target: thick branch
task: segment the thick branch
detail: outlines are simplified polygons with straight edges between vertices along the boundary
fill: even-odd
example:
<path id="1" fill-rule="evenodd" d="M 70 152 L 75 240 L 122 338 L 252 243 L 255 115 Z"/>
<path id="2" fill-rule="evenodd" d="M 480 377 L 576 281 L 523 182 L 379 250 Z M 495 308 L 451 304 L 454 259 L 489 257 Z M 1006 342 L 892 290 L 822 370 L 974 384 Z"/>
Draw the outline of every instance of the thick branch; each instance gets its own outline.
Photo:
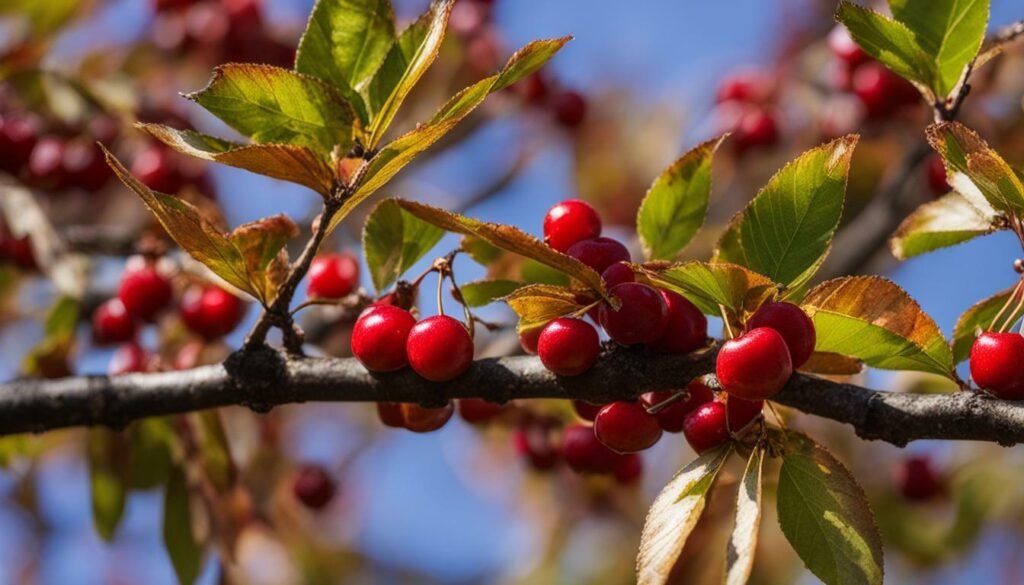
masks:
<path id="1" fill-rule="evenodd" d="M 372 375 L 353 359 L 291 358 L 265 347 L 234 355 L 226 364 L 179 372 L 69 378 L 57 380 L 23 380 L 0 385 L 0 435 L 87 425 L 122 426 L 136 419 L 232 405 L 247 406 L 261 412 L 278 405 L 311 401 L 367 402 L 386 401 L 439 405 L 452 398 L 482 398 L 497 402 L 534 398 L 581 399 L 598 403 L 635 397 L 638 393 L 682 387 L 688 379 L 714 370 L 715 348 L 688 356 L 650 355 L 635 349 L 609 348 L 592 370 L 575 378 L 561 378 L 549 373 L 535 357 L 513 357 L 479 360 L 460 378 L 445 384 L 428 382 L 409 370 L 387 375 Z M 1009 445 L 1024 441 L 1024 404 L 995 400 L 973 392 L 933 395 L 880 392 L 797 373 L 775 400 L 792 408 L 852 425 L 861 437 L 902 445 L 918 439 L 979 440 Z"/>

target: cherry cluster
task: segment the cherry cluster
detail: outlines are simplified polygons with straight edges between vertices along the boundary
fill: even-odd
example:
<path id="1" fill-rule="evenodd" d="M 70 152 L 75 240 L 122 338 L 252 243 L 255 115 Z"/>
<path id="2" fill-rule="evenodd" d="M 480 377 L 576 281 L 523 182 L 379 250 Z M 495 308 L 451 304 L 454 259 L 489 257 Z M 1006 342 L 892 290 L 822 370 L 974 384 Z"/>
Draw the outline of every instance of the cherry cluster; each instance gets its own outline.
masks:
<path id="1" fill-rule="evenodd" d="M 863 113 L 868 119 L 877 120 L 888 118 L 902 109 L 919 103 L 921 99 L 919 92 L 912 84 L 873 59 L 858 46 L 844 26 L 838 24 L 828 35 L 828 44 L 835 59 L 832 65 L 831 76 L 832 85 L 839 91 L 851 93 L 857 97 L 863 108 Z"/>
<path id="2" fill-rule="evenodd" d="M 736 153 L 740 155 L 755 149 L 772 147 L 778 143 L 780 134 L 777 112 L 775 108 L 776 90 L 774 77 L 767 73 L 756 69 L 746 69 L 727 76 L 720 82 L 716 95 L 716 104 L 715 115 L 720 132 L 732 132 L 731 142 Z"/>

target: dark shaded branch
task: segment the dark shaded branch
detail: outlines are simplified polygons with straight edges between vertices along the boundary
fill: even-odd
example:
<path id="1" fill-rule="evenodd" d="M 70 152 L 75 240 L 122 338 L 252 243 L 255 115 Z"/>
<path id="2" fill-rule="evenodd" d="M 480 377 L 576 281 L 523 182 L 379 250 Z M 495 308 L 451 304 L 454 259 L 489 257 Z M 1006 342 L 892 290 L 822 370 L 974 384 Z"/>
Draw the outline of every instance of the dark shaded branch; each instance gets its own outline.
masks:
<path id="1" fill-rule="evenodd" d="M 692 377 L 714 371 L 715 348 L 688 356 L 650 355 L 641 350 L 625 348 L 607 349 L 592 370 L 575 378 L 559 378 L 545 369 L 536 357 L 512 357 L 478 360 L 464 376 L 447 383 L 430 383 L 408 370 L 388 375 L 372 375 L 353 359 L 294 358 L 264 347 L 233 355 L 225 364 L 178 372 L 20 381 L 0 385 L 0 435 L 87 425 L 123 426 L 136 419 L 241 404 L 262 413 L 277 405 L 313 401 L 364 402 L 415 402 L 434 407 L 456 398 L 482 398 L 497 402 L 534 398 L 581 399 L 599 403 L 634 397 L 641 392 L 682 387 Z M 979 440 L 1009 445 L 1024 441 L 1024 404 L 1001 401 L 972 392 L 937 395 L 905 394 L 881 392 L 797 373 L 775 401 L 799 410 L 852 425 L 861 437 L 902 445 L 918 439 Z"/>

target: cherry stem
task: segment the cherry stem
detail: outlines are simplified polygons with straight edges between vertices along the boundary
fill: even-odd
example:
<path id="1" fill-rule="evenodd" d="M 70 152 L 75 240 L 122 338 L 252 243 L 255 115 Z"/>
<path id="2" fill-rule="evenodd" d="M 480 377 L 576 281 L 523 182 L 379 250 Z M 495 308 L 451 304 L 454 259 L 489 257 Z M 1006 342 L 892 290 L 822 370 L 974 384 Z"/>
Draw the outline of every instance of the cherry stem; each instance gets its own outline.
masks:
<path id="1" fill-rule="evenodd" d="M 598 307 L 602 301 L 598 300 L 578 310 L 570 315 L 574 318 L 581 318 L 585 315 L 592 309 Z"/>
<path id="2" fill-rule="evenodd" d="M 679 390 L 660 402 L 649 407 L 645 410 L 650 414 L 657 414 L 673 404 L 682 400 L 686 400 L 690 398 L 690 394 L 688 390 Z"/>
<path id="3" fill-rule="evenodd" d="M 1006 323 L 997 329 L 997 325 L 1005 313 L 1015 302 L 1016 297 L 1020 294 L 1024 292 L 1024 279 L 1021 279 L 1014 288 L 1006 302 L 990 323 L 990 329 L 1002 332 L 1008 327 L 1011 327 L 1014 322 L 1014 317 L 1021 309 L 1024 302 L 1024 295 L 1011 312 Z"/>
<path id="4" fill-rule="evenodd" d="M 724 305 L 720 304 L 719 303 L 719 307 L 728 339 L 733 339 L 734 335 L 730 325 L 727 313 Z"/>

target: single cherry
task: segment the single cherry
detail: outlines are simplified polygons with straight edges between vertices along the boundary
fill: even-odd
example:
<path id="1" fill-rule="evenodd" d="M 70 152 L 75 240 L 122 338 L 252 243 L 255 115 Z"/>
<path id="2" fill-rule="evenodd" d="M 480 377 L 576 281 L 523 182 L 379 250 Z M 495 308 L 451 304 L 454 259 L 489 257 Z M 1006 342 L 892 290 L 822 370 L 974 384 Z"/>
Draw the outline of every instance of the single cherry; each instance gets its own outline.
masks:
<path id="1" fill-rule="evenodd" d="M 930 458 L 925 456 L 911 456 L 904 460 L 899 467 L 897 481 L 900 491 L 906 499 L 915 502 L 921 502 L 930 500 L 941 494 L 944 488 L 944 483 L 941 472 L 937 469 Z"/>
<path id="2" fill-rule="evenodd" d="M 46 189 L 61 189 L 65 184 L 65 177 L 63 173 L 62 164 L 65 147 L 65 142 L 61 138 L 47 136 L 38 141 L 32 151 L 27 164 L 28 177 L 34 183 Z"/>
<path id="3" fill-rule="evenodd" d="M 680 354 L 692 352 L 705 344 L 707 337 L 707 320 L 704 314 L 692 303 L 684 297 L 672 291 L 664 290 L 659 290 L 667 310 L 667 319 L 665 329 L 660 337 L 649 344 L 651 348 L 659 352 Z"/>
<path id="4" fill-rule="evenodd" d="M 383 425 L 393 428 L 405 428 L 405 419 L 401 403 L 377 402 L 376 407 L 378 417 Z"/>
<path id="5" fill-rule="evenodd" d="M 564 127 L 573 128 L 580 125 L 584 120 L 587 108 L 587 104 L 586 100 L 580 93 L 571 90 L 567 90 L 556 93 L 551 99 L 550 104 L 555 120 Z"/>
<path id="6" fill-rule="evenodd" d="M 293 481 L 292 490 L 295 497 L 305 506 L 313 510 L 320 510 L 330 503 L 336 493 L 336 486 L 333 479 L 324 468 L 318 465 L 304 465 L 298 471 Z"/>
<path id="7" fill-rule="evenodd" d="M 562 447 L 563 456 L 570 467 L 578 473 L 599 473 L 604 474 L 613 472 L 622 456 L 608 448 L 598 440 L 592 427 L 588 425 L 578 424 L 573 424 L 566 427 L 563 434 Z"/>
<path id="8" fill-rule="evenodd" d="M 480 399 L 460 399 L 457 403 L 459 415 L 467 422 L 474 424 L 479 424 L 487 422 L 495 418 L 505 411 L 505 405 L 495 403 Z"/>
<path id="9" fill-rule="evenodd" d="M 353 355 L 371 372 L 389 372 L 398 370 L 408 365 L 407 348 L 408 337 L 416 323 L 415 319 L 408 311 L 392 305 L 374 305 L 364 310 L 353 327 L 351 339 L 351 348 Z"/>
<path id="10" fill-rule="evenodd" d="M 307 293 L 310 298 L 337 299 L 345 297 L 355 290 L 359 279 L 359 264 L 357 259 L 349 254 L 330 254 L 320 256 L 314 259 L 309 270 L 309 280 L 307 288 Z"/>
<path id="11" fill-rule="evenodd" d="M 450 402 L 441 408 L 427 408 L 411 403 L 402 403 L 401 407 L 405 428 L 416 433 L 425 433 L 432 432 L 441 428 L 450 420 L 454 412 L 454 405 Z"/>
<path id="12" fill-rule="evenodd" d="M 466 327 L 459 321 L 446 315 L 437 315 L 425 319 L 419 322 L 411 329 L 407 339 L 406 351 L 410 365 L 419 375 L 431 381 L 440 382 L 451 380 L 465 372 L 472 364 L 474 348 L 472 339 Z"/>
<path id="13" fill-rule="evenodd" d="M 525 353 L 531 355 L 537 355 L 539 339 L 543 329 L 542 327 L 536 327 L 526 331 L 520 332 L 518 336 L 520 345 Z"/>
<path id="14" fill-rule="evenodd" d="M 572 405 L 575 412 L 582 419 L 593 422 L 600 411 L 605 405 L 603 404 L 596 404 L 581 400 L 573 400 Z"/>
<path id="15" fill-rule="evenodd" d="M 722 103 L 731 101 L 753 103 L 762 102 L 769 98 L 772 90 L 772 82 L 769 76 L 759 71 L 749 69 L 736 72 L 729 75 L 720 82 L 716 95 L 716 102 Z"/>
<path id="16" fill-rule="evenodd" d="M 950 193 L 951 187 L 948 182 L 945 166 L 941 157 L 936 154 L 930 156 L 926 165 L 926 176 L 928 185 L 933 195 L 937 197 Z"/>
<path id="17" fill-rule="evenodd" d="M 528 421 L 514 430 L 513 439 L 514 447 L 519 454 L 526 459 L 533 468 L 539 471 L 546 471 L 555 467 L 562 458 L 561 446 L 555 439 L 555 432 L 558 428 L 555 420 L 542 419 Z"/>
<path id="18" fill-rule="evenodd" d="M 591 239 L 581 240 L 570 246 L 565 253 L 590 267 L 599 273 L 601 273 L 613 264 L 620 262 L 627 262 L 631 259 L 628 249 L 621 243 L 614 239 L 603 237 L 597 237 Z"/>
<path id="19" fill-rule="evenodd" d="M 761 327 L 767 327 L 775 330 L 781 335 L 790 352 L 793 369 L 803 366 L 811 356 L 814 350 L 816 342 L 816 333 L 813 322 L 801 308 L 794 304 L 785 302 L 763 304 L 747 322 L 747 329 L 755 329 Z"/>
<path id="20" fill-rule="evenodd" d="M 633 485 L 641 478 L 643 470 L 643 461 L 641 456 L 637 453 L 630 453 L 621 457 L 614 470 L 613 474 L 617 482 L 621 485 Z"/>
<path id="21" fill-rule="evenodd" d="M 749 400 L 761 400 L 769 398 L 781 390 L 792 375 L 793 369 L 789 350 L 782 336 L 772 328 L 759 327 L 724 343 L 717 356 L 716 371 L 721 386 L 727 393 Z"/>
<path id="22" fill-rule="evenodd" d="M 62 172 L 69 184 L 91 193 L 100 191 L 107 183 L 112 176 L 112 172 L 99 148 L 93 143 L 81 140 L 75 140 L 68 143 L 63 151 Z"/>
<path id="23" fill-rule="evenodd" d="M 685 438 L 692 448 L 699 454 L 725 443 L 730 439 L 727 423 L 726 408 L 721 402 L 713 401 L 702 405 L 688 415 L 685 421 L 683 431 Z"/>
<path id="24" fill-rule="evenodd" d="M 154 265 L 145 263 L 137 266 L 126 268 L 121 280 L 118 292 L 118 296 L 128 313 L 144 321 L 151 321 L 172 301 L 173 289 L 170 280 L 158 271 Z"/>
<path id="25" fill-rule="evenodd" d="M 0 169 L 15 174 L 27 163 L 39 138 L 40 130 L 40 123 L 38 119 L 32 116 L 19 116 L 8 115 L 0 117 Z"/>
<path id="26" fill-rule="evenodd" d="M 764 402 L 759 400 L 755 401 L 746 400 L 726 394 L 724 398 L 726 405 L 728 427 L 731 432 L 736 433 L 742 430 L 757 418 L 761 413 L 763 408 Z"/>
<path id="27" fill-rule="evenodd" d="M 108 375 L 115 376 L 131 373 L 139 373 L 146 372 L 149 360 L 149 355 L 141 346 L 134 342 L 130 342 L 118 348 L 113 354 L 108 366 Z"/>
<path id="28" fill-rule="evenodd" d="M 653 446 L 661 438 L 662 430 L 656 417 L 648 413 L 645 407 L 639 402 L 616 401 L 603 407 L 594 420 L 594 433 L 605 446 L 619 453 L 635 453 Z"/>
<path id="29" fill-rule="evenodd" d="M 911 84 L 879 63 L 872 62 L 865 64 L 857 69 L 852 80 L 852 89 L 864 106 L 869 117 L 880 118 L 888 116 L 896 112 L 901 107 L 915 103 L 919 98 L 917 91 Z"/>
<path id="30" fill-rule="evenodd" d="M 189 330 L 209 340 L 222 337 L 232 332 L 241 322 L 245 315 L 247 305 L 239 297 L 217 286 L 212 285 L 204 286 L 195 285 L 187 289 L 182 297 L 179 310 L 182 321 Z"/>
<path id="31" fill-rule="evenodd" d="M 635 275 L 632 268 L 625 262 L 616 262 L 605 269 L 601 274 L 605 287 L 609 289 L 620 284 L 635 281 Z"/>
<path id="32" fill-rule="evenodd" d="M 115 297 L 107 300 L 96 308 L 92 316 L 92 332 L 94 341 L 99 345 L 128 342 L 134 338 L 136 331 L 136 323 L 132 316 L 128 313 L 120 299 Z"/>
<path id="33" fill-rule="evenodd" d="M 561 202 L 552 207 L 545 216 L 543 223 L 544 240 L 549 246 L 558 251 L 564 253 L 573 245 L 580 241 L 599 237 L 602 230 L 602 222 L 596 210 L 588 203 L 579 199 L 570 199 Z"/>
<path id="34" fill-rule="evenodd" d="M 1000 398 L 1007 400 L 1024 400 L 1024 336 L 1016 333 L 983 332 L 974 342 L 970 355 L 970 369 L 973 380 L 979 387 Z"/>
<path id="35" fill-rule="evenodd" d="M 538 340 L 538 354 L 543 365 L 549 370 L 561 376 L 573 376 L 581 374 L 591 368 L 596 361 L 600 350 L 600 341 L 597 332 L 593 326 L 583 320 L 567 317 L 561 317 L 547 324 L 543 329 Z"/>
<path id="36" fill-rule="evenodd" d="M 678 393 L 674 391 L 664 391 L 652 392 L 641 395 L 641 403 L 648 409 L 659 408 L 654 415 L 663 430 L 672 433 L 678 433 L 683 431 L 686 417 L 699 406 L 714 400 L 714 392 L 699 379 L 695 379 L 688 384 L 682 398 L 673 398 Z M 659 406 L 669 400 L 673 401 L 666 406 Z"/>
<path id="37" fill-rule="evenodd" d="M 827 39 L 828 45 L 834 55 L 846 66 L 851 69 L 857 67 L 871 59 L 856 43 L 851 36 L 845 26 L 841 25 L 836 25 L 830 32 Z"/>
<path id="38" fill-rule="evenodd" d="M 733 144 L 738 153 L 743 153 L 758 147 L 770 147 L 776 144 L 779 138 L 779 127 L 775 114 L 770 111 L 760 108 L 750 108 L 743 112 L 740 116 L 737 124 L 733 131 Z"/>
<path id="39" fill-rule="evenodd" d="M 653 342 L 660 339 L 668 326 L 668 310 L 664 298 L 655 288 L 639 283 L 623 283 L 612 288 L 609 292 L 620 300 L 621 304 L 618 310 L 606 303 L 601 305 L 599 311 L 599 321 L 606 332 L 614 341 L 624 345 Z"/>

